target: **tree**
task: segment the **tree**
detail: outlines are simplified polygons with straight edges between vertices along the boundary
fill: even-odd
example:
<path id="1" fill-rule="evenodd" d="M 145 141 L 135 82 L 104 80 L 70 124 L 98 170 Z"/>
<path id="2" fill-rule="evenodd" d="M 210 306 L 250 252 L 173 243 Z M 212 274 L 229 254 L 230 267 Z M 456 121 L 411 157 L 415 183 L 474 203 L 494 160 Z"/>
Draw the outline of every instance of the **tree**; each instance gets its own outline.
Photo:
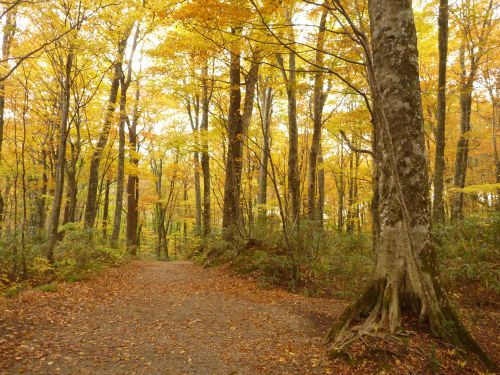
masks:
<path id="1" fill-rule="evenodd" d="M 138 78 L 136 82 L 135 98 L 132 115 L 132 119 L 128 127 L 129 139 L 129 152 L 130 162 L 136 172 L 129 172 L 127 184 L 127 202 L 126 235 L 126 246 L 130 254 L 136 255 L 138 243 L 138 222 L 139 182 L 139 178 L 136 171 L 139 163 L 138 150 L 138 139 L 137 128 L 139 119 L 141 114 L 139 109 L 140 91 L 140 85 Z"/>
<path id="2" fill-rule="evenodd" d="M 269 79 L 267 76 L 263 85 L 261 99 L 259 100 L 259 104 L 262 132 L 262 140 L 263 140 L 258 181 L 258 195 L 257 199 L 258 209 L 258 220 L 261 222 L 265 222 L 267 215 L 267 211 L 266 207 L 267 201 L 268 169 L 270 153 L 270 132 L 271 120 L 273 109 L 273 88 L 269 84 Z"/>
<path id="3" fill-rule="evenodd" d="M 17 7 L 13 7 L 12 9 L 8 8 L 5 11 L 6 21 L 3 29 L 2 52 L 2 59 L 0 63 L 0 67 L 5 70 L 6 64 L 10 56 L 10 50 L 16 30 L 16 19 Z M 4 134 L 5 98 L 5 80 L 1 80 L 0 83 L 0 165 L 2 161 L 2 150 Z M 5 202 L 0 189 L 0 232 L 2 228 L 2 223 L 4 216 L 4 210 Z"/>
<path id="4" fill-rule="evenodd" d="M 344 311 L 338 324 L 333 327 L 328 336 L 333 351 L 341 350 L 356 338 L 367 334 L 384 337 L 386 331 L 393 335 L 401 330 L 401 315 L 405 313 L 414 314 L 421 323 L 427 323 L 434 335 L 471 350 L 487 362 L 488 358 L 459 321 L 440 283 L 437 263 L 430 233 L 430 201 L 428 191 L 428 176 L 424 137 L 415 24 L 410 2 L 369 1 L 370 26 L 372 38 L 370 52 L 366 36 L 349 19 L 351 27 L 365 48 L 369 81 L 378 120 L 376 131 L 380 133 L 378 148 L 381 156 L 379 168 L 380 218 L 381 228 L 376 268 L 371 283 L 356 301 Z M 350 329 L 358 320 L 362 321 L 355 331 Z"/>
<path id="5" fill-rule="evenodd" d="M 285 67 L 282 55 L 278 54 L 277 58 L 278 62 L 286 88 L 288 103 L 288 131 L 289 135 L 288 154 L 288 192 L 290 197 L 291 213 L 290 220 L 296 228 L 298 227 L 300 216 L 301 207 L 300 198 L 300 183 L 298 155 L 299 151 L 298 136 L 297 111 L 297 83 L 296 60 L 296 54 L 293 52 L 288 54 L 288 66 Z M 290 10 L 285 11 L 285 17 L 288 23 L 288 33 L 287 38 L 291 43 L 295 43 L 295 38 L 292 20 Z"/>
<path id="6" fill-rule="evenodd" d="M 103 124 L 99 137 L 94 149 L 91 160 L 90 167 L 87 194 L 85 214 L 85 226 L 88 230 L 93 228 L 97 211 L 97 193 L 99 181 L 99 167 L 104 149 L 107 143 L 117 100 L 122 72 L 122 63 L 128 39 L 130 35 L 132 27 L 128 27 L 123 33 L 118 42 L 115 60 L 113 63 L 113 73 L 108 101 Z"/>
<path id="7" fill-rule="evenodd" d="M 119 102 L 120 115 L 118 129 L 119 127 L 119 140 L 118 163 L 117 189 L 116 194 L 116 198 L 113 229 L 111 239 L 111 243 L 114 244 L 118 241 L 120 233 L 123 204 L 124 181 L 125 163 L 125 124 L 128 118 L 127 111 L 127 93 L 132 81 L 132 65 L 135 52 L 137 47 L 140 28 L 137 24 L 135 31 L 131 48 L 130 56 L 128 60 L 128 65 L 126 73 L 122 71 L 120 78 L 120 104 Z"/>
<path id="8" fill-rule="evenodd" d="M 455 188 L 462 189 L 465 187 L 468 163 L 469 143 L 469 134 L 471 130 L 471 120 L 472 98 L 473 90 L 478 71 L 483 58 L 487 52 L 486 43 L 492 30 L 491 19 L 493 12 L 493 2 L 490 0 L 482 10 L 475 6 L 475 1 L 459 4 L 458 15 L 460 24 L 461 40 L 461 44 L 459 53 L 460 75 L 460 81 L 459 85 L 460 93 L 460 136 L 457 143 L 453 184 Z M 464 193 L 460 191 L 453 194 L 451 205 L 451 220 L 457 220 L 463 218 L 464 197 Z"/>
<path id="9" fill-rule="evenodd" d="M 230 101 L 228 113 L 227 127 L 228 137 L 228 147 L 226 161 L 226 168 L 224 188 L 223 222 L 224 236 L 228 239 L 232 239 L 239 235 L 242 236 L 242 221 L 240 205 L 241 180 L 243 157 L 243 142 L 246 138 L 252 114 L 255 89 L 258 77 L 258 71 L 260 63 L 260 58 L 258 52 L 254 54 L 247 77 L 245 88 L 245 96 L 243 104 L 243 112 L 241 112 L 241 92 L 240 88 L 241 80 L 241 49 L 237 46 L 233 46 L 230 52 Z M 241 34 L 241 28 L 233 28 L 232 33 L 235 37 Z"/>
<path id="10" fill-rule="evenodd" d="M 321 220 L 319 207 L 316 207 L 316 194 L 318 178 L 317 167 L 321 144 L 321 136 L 323 121 L 323 109 L 327 95 L 324 91 L 324 72 L 319 69 L 314 75 L 313 104 L 313 135 L 309 157 L 308 195 L 308 216 L 309 220 Z M 316 45 L 316 55 L 315 64 L 321 67 L 324 63 L 324 56 L 323 51 L 325 43 L 325 30 L 328 13 L 326 8 L 324 8 L 321 15 Z"/>

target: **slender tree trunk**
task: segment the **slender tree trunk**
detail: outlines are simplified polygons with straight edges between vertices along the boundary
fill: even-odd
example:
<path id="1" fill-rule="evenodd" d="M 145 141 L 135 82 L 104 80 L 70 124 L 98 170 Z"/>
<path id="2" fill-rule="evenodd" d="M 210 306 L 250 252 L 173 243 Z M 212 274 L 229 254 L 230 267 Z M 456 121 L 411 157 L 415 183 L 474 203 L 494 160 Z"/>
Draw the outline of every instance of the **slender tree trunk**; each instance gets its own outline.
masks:
<path id="1" fill-rule="evenodd" d="M 495 168 L 495 181 L 497 184 L 500 183 L 500 158 L 498 153 L 497 144 L 497 130 L 498 124 L 500 117 L 500 103 L 496 94 L 495 96 L 495 87 L 491 85 L 488 85 L 488 90 L 492 106 L 491 132 L 493 153 Z M 497 193 L 495 206 L 497 211 L 500 211 L 500 189 L 497 189 Z M 500 90 L 500 87 L 496 88 Z"/>
<path id="2" fill-rule="evenodd" d="M 126 230 L 127 248 L 131 255 L 137 255 L 138 235 L 138 212 L 139 190 L 139 177 L 134 172 L 128 175 L 127 192 L 127 226 Z M 129 137 L 130 159 L 131 163 L 135 170 L 137 170 L 139 162 L 137 155 L 137 127 L 140 114 L 139 111 L 140 87 L 138 81 L 137 83 L 132 123 L 128 130 L 129 130 Z"/>
<path id="3" fill-rule="evenodd" d="M 300 215 L 300 180 L 298 154 L 298 135 L 297 112 L 297 100 L 296 95 L 297 91 L 296 68 L 296 57 L 294 53 L 290 53 L 288 59 L 288 69 L 285 69 L 282 57 L 278 54 L 278 62 L 285 82 L 288 102 L 288 131 L 289 135 L 288 146 L 288 188 L 289 200 L 291 203 L 291 215 L 290 220 L 296 228 L 298 227 Z M 289 32 L 289 38 L 292 43 L 295 40 L 293 26 Z"/>
<path id="4" fill-rule="evenodd" d="M 448 0 L 440 0 L 440 4 L 438 22 L 438 38 L 439 60 L 438 85 L 437 112 L 436 144 L 434 172 L 434 187 L 433 210 L 433 218 L 434 222 L 439 223 L 444 222 L 445 217 L 443 196 L 444 186 L 445 156 L 444 158 L 445 144 L 446 105 L 446 79 L 447 61 L 448 39 Z"/>
<path id="5" fill-rule="evenodd" d="M 7 63 L 10 56 L 10 50 L 15 32 L 16 32 L 16 22 L 17 6 L 5 13 L 6 21 L 3 30 L 2 55 L 2 62 L 1 66 L 5 66 Z M 0 83 L 0 166 L 2 162 L 2 152 L 4 133 L 5 96 L 5 80 L 1 80 Z M 5 204 L 3 195 L 0 189 L 0 233 L 1 233 L 5 212 Z"/>
<path id="6" fill-rule="evenodd" d="M 346 231 L 350 233 L 354 230 L 353 226 L 354 192 L 354 169 L 353 164 L 354 160 L 354 154 L 352 151 L 349 155 L 349 177 L 348 182 L 349 186 L 348 191 L 348 201 L 347 206 L 348 204 L 347 210 Z"/>
<path id="7" fill-rule="evenodd" d="M 114 70 L 106 112 L 103 125 L 96 145 L 91 158 L 88 185 L 84 224 L 87 229 L 93 229 L 97 210 L 97 191 L 99 183 L 99 168 L 103 152 L 108 140 L 111 126 L 113 120 L 120 82 L 122 75 L 122 63 L 127 41 L 132 29 L 128 29 L 124 37 L 119 41 L 118 46 L 116 60 L 114 64 Z"/>
<path id="8" fill-rule="evenodd" d="M 344 226 L 344 200 L 345 193 L 344 170 L 344 157 L 343 142 L 341 139 L 340 148 L 340 165 L 339 176 L 336 181 L 338 196 L 338 200 L 337 223 L 337 230 L 342 233 Z"/>
<path id="9" fill-rule="evenodd" d="M 75 222 L 76 216 L 77 195 L 78 191 L 76 174 L 76 170 L 72 167 L 66 166 L 67 181 L 67 196 L 65 209 L 63 222 L 64 224 L 68 223 Z"/>
<path id="10" fill-rule="evenodd" d="M 200 169 L 200 152 L 198 151 L 200 147 L 200 122 L 199 120 L 200 104 L 199 94 L 195 94 L 192 103 L 189 94 L 186 100 L 187 104 L 187 110 L 191 125 L 194 137 L 194 141 L 195 151 L 193 152 L 195 199 L 195 234 L 198 235 L 202 234 L 202 203 Z M 205 68 L 204 66 L 202 74 L 205 74 Z M 204 81 L 202 76 L 202 87 Z"/>
<path id="11" fill-rule="evenodd" d="M 104 202 L 103 212 L 102 227 L 102 233 L 104 238 L 108 237 L 107 236 L 107 232 L 109 220 L 109 206 L 110 190 L 111 180 L 108 178 L 105 183 Z"/>
<path id="12" fill-rule="evenodd" d="M 209 94 L 208 81 L 208 67 L 206 64 L 203 70 L 202 84 L 203 88 L 202 109 L 201 132 L 201 143 L 202 147 L 201 158 L 201 165 L 203 177 L 203 236 L 208 236 L 211 231 L 211 200 L 210 196 L 211 192 L 210 165 L 208 139 L 209 115 L 209 111 L 211 96 L 211 91 Z"/>
<path id="13" fill-rule="evenodd" d="M 43 169 L 42 176 L 42 186 L 37 206 L 38 208 L 38 228 L 41 232 L 45 228 L 47 212 L 46 207 L 46 198 L 48 190 L 48 183 L 47 160 L 47 152 L 44 146 L 42 150 L 42 165 Z"/>
<path id="14" fill-rule="evenodd" d="M 123 206 L 124 183 L 125 175 L 125 131 L 126 113 L 127 91 L 129 84 L 123 80 L 121 81 L 120 100 L 120 116 L 118 129 L 119 137 L 118 155 L 117 178 L 117 184 L 114 216 L 113 229 L 111 237 L 111 245 L 116 246 L 119 238 L 121 226 Z"/>
<path id="15" fill-rule="evenodd" d="M 258 186 L 258 195 L 257 202 L 259 206 L 258 211 L 258 220 L 263 224 L 267 218 L 267 210 L 265 206 L 267 205 L 267 192 L 268 172 L 268 168 L 270 153 L 270 131 L 272 111 L 273 101 L 273 91 L 271 86 L 269 86 L 264 88 L 261 109 L 262 134 L 263 140 L 261 161 L 259 173 Z"/>
<path id="16" fill-rule="evenodd" d="M 311 146 L 309 156 L 308 193 L 308 220 L 315 221 L 319 219 L 319 211 L 316 206 L 317 178 L 317 164 L 321 141 L 322 125 L 323 121 L 322 117 L 323 113 L 323 109 L 326 97 L 323 86 L 324 84 L 324 73 L 319 70 L 315 73 L 314 81 L 313 96 L 313 133 Z M 325 43 L 325 29 L 328 11 L 325 7 L 321 15 L 319 28 L 316 45 L 316 57 L 315 62 L 316 66 L 323 66 L 324 62 L 324 55 L 323 51 Z"/>
<path id="17" fill-rule="evenodd" d="M 461 74 L 460 93 L 460 136 L 457 144 L 455 165 L 454 182 L 454 187 L 460 189 L 465 187 L 469 147 L 469 133 L 471 129 L 471 111 L 472 103 L 473 77 L 473 71 L 467 76 L 465 65 L 465 51 L 463 46 L 460 52 L 460 61 L 462 70 Z M 453 194 L 451 209 L 451 217 L 452 221 L 463 219 L 464 196 L 463 192 L 458 192 Z"/>
<path id="18" fill-rule="evenodd" d="M 63 87 L 61 91 L 62 95 L 61 100 L 61 114 L 59 130 L 59 141 L 57 161 L 55 181 L 55 189 L 51 215 L 48 229 L 49 241 L 48 251 L 47 255 L 50 262 L 54 262 L 54 249 L 57 239 L 58 229 L 63 196 L 66 159 L 66 149 L 67 139 L 69 110 L 70 102 L 71 75 L 73 63 L 73 52 L 70 51 L 67 56 L 65 67 Z"/>
<path id="19" fill-rule="evenodd" d="M 318 158 L 317 158 L 319 166 L 318 173 L 318 204 L 317 202 L 318 222 L 322 228 L 323 227 L 324 221 L 324 215 L 325 193 L 325 173 L 323 165 L 324 159 L 323 161 L 322 148 L 320 143 L 319 149 Z"/>

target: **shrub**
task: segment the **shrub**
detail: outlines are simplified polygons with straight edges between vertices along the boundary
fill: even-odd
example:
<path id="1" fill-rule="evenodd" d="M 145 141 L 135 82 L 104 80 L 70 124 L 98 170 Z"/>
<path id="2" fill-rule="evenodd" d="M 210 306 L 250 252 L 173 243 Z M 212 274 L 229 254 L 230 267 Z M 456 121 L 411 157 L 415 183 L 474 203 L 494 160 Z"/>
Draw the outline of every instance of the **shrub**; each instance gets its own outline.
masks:
<path id="1" fill-rule="evenodd" d="M 446 283 L 451 284 L 456 280 L 480 282 L 486 288 L 500 294 L 500 270 L 498 266 L 499 253 L 500 213 L 493 213 L 485 217 L 472 216 L 455 223 L 437 226 L 434 230 L 434 236 L 437 247 L 437 252 L 441 266 L 443 278 Z"/>

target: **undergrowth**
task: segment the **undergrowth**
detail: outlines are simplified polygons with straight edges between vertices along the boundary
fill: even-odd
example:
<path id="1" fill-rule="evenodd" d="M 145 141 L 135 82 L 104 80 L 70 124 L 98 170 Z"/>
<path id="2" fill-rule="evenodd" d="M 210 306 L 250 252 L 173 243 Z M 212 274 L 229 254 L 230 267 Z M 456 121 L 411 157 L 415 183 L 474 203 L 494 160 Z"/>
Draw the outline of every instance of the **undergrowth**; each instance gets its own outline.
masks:
<path id="1" fill-rule="evenodd" d="M 9 296 L 13 296 L 30 287 L 37 287 L 43 291 L 54 291 L 58 289 L 53 283 L 57 281 L 75 282 L 87 279 L 104 268 L 120 264 L 125 258 L 125 252 L 121 249 L 114 249 L 109 247 L 106 240 L 101 236 L 100 232 L 84 230 L 75 225 L 65 225 L 64 230 L 64 236 L 54 249 L 54 262 L 50 263 L 46 256 L 48 243 L 45 239 L 35 235 L 25 240 L 24 247 L 17 235 L 4 238 L 0 241 L 0 246 L 3 250 L 0 254 L 0 293 Z"/>
<path id="2" fill-rule="evenodd" d="M 444 282 L 450 286 L 457 282 L 478 282 L 485 289 L 500 295 L 500 269 L 498 260 L 500 259 L 500 213 L 492 213 L 484 217 L 472 216 L 458 222 L 445 225 L 435 226 L 434 235 L 437 252 L 441 265 L 441 272 Z"/>
<path id="3" fill-rule="evenodd" d="M 262 287 L 279 286 L 313 296 L 331 295 L 342 299 L 351 299 L 359 292 L 369 279 L 375 264 L 376 256 L 373 251 L 371 236 L 367 233 L 347 233 L 328 228 L 321 230 L 312 224 L 303 223 L 297 235 L 285 237 L 278 222 L 270 222 L 255 226 L 252 231 L 251 238 L 230 243 L 221 239 L 217 234 L 202 240 L 193 241 L 183 249 L 186 256 L 206 266 L 228 264 L 236 273 L 254 276 Z M 477 282 L 485 289 L 496 294 L 500 293 L 500 270 L 498 266 L 500 231 L 500 214 L 491 214 L 485 217 L 470 217 L 462 221 L 452 224 L 436 226 L 433 233 L 443 281 L 451 290 L 458 284 Z"/>

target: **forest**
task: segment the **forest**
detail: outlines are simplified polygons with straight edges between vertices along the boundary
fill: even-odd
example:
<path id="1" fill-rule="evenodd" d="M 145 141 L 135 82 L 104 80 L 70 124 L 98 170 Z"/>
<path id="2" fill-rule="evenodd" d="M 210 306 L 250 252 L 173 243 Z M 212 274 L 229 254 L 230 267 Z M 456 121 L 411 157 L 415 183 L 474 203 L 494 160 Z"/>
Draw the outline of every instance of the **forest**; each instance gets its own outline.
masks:
<path id="1" fill-rule="evenodd" d="M 0 4 L 0 374 L 56 374 L 492 374 L 498 372 L 500 304 L 500 58 L 499 3 L 490 0 L 32 0 L 4 0 Z"/>

